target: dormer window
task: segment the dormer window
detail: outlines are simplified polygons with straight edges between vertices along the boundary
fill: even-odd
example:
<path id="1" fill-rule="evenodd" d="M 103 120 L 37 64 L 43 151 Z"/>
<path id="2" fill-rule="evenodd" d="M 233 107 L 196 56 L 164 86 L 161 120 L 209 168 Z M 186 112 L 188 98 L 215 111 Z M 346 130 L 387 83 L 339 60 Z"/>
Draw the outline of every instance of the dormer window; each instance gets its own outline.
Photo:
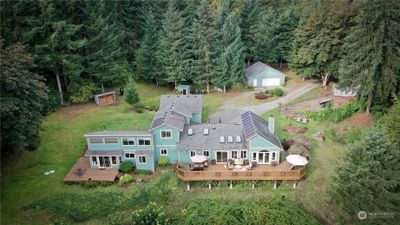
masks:
<path id="1" fill-rule="evenodd" d="M 228 143 L 233 143 L 233 136 L 228 136 Z"/>
<path id="2" fill-rule="evenodd" d="M 225 137 L 224 136 L 220 136 L 220 143 L 225 143 Z"/>
<path id="3" fill-rule="evenodd" d="M 188 131 L 188 135 L 191 136 L 193 135 L 193 129 L 189 128 Z"/>
<path id="4" fill-rule="evenodd" d="M 209 133 L 209 129 L 208 128 L 204 128 L 204 135 L 208 135 Z"/>
<path id="5" fill-rule="evenodd" d="M 241 143 L 241 136 L 236 136 L 236 141 L 237 143 Z"/>

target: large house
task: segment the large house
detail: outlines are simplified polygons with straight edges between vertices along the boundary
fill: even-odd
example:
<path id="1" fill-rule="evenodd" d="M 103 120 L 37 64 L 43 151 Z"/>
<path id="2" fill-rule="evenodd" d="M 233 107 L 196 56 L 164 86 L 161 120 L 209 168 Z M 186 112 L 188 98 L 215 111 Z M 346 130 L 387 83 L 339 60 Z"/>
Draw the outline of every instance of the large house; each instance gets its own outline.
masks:
<path id="1" fill-rule="evenodd" d="M 149 130 L 139 131 L 104 131 L 88 133 L 84 135 L 87 139 L 87 150 L 84 155 L 89 159 L 91 168 L 118 168 L 121 162 L 127 160 L 131 161 L 135 164 L 137 169 L 154 171 L 159 158 L 164 156 L 169 159 L 169 163 L 173 164 L 177 162 L 181 165 L 192 163 L 191 157 L 200 155 L 205 156 L 210 164 L 226 164 L 229 159 L 243 159 L 260 164 L 270 164 L 274 162 L 279 163 L 282 146 L 274 130 L 274 117 L 269 117 L 268 122 L 250 111 L 241 114 L 241 124 L 201 124 L 202 112 L 202 95 L 163 95 L 160 101 L 160 107 L 153 120 Z"/>
<path id="2" fill-rule="evenodd" d="M 261 62 L 257 62 L 252 64 L 245 68 L 245 82 L 248 86 L 256 88 L 267 88 L 269 87 L 280 86 L 284 84 L 286 75 L 278 70 Z"/>

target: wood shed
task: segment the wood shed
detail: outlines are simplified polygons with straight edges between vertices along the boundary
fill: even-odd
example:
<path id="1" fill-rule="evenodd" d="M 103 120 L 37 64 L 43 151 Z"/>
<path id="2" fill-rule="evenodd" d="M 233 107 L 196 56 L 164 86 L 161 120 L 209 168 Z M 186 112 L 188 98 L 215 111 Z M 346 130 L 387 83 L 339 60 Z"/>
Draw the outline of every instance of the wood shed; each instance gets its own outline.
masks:
<path id="1" fill-rule="evenodd" d="M 116 104 L 116 100 L 115 91 L 111 92 L 110 92 L 99 94 L 94 96 L 95 102 L 98 106 L 100 106 Z"/>

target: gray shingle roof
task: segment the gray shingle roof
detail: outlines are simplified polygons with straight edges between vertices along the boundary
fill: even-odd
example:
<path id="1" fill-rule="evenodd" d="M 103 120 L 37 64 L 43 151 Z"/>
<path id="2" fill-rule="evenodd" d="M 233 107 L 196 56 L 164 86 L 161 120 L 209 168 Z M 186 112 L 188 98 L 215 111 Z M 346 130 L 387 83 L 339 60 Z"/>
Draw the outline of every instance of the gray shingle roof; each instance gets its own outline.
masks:
<path id="1" fill-rule="evenodd" d="M 133 131 L 101 131 L 88 133 L 83 136 L 149 136 L 153 135 L 149 132 L 147 131 L 141 131 L 137 130 L 135 131 L 131 130 Z"/>
<path id="2" fill-rule="evenodd" d="M 84 156 L 96 156 L 101 155 L 105 156 L 110 155 L 115 156 L 113 155 L 117 156 L 121 156 L 122 154 L 122 150 L 108 150 L 94 151 L 86 150 Z"/>
<path id="3" fill-rule="evenodd" d="M 270 133 L 268 129 L 268 122 L 263 119 L 249 110 L 241 115 L 242 124 L 243 124 L 244 133 L 246 140 L 248 140 L 252 138 L 256 135 L 258 135 L 268 141 L 280 148 L 282 148 L 282 147 L 281 143 L 276 135 L 277 134 Z"/>
<path id="4" fill-rule="evenodd" d="M 257 62 L 247 67 L 246 66 L 245 73 L 246 78 L 248 78 L 252 76 L 260 73 L 266 70 L 269 70 L 270 73 L 278 74 L 283 76 L 287 76 L 285 74 L 278 70 L 259 61 L 257 61 Z"/>
<path id="5" fill-rule="evenodd" d="M 168 125 L 178 129 L 179 131 L 183 131 L 183 130 L 185 123 L 185 117 L 175 112 L 173 108 L 171 107 L 164 107 L 164 108 L 158 111 L 155 116 L 152 123 L 150 130 L 154 129 L 163 125 Z"/>
<path id="6" fill-rule="evenodd" d="M 177 150 L 237 150 L 246 149 L 246 142 L 243 137 L 243 131 L 241 125 L 229 124 L 199 124 L 195 125 L 186 125 L 183 132 L 181 136 L 180 142 L 177 143 Z M 209 135 L 204 135 L 204 128 L 209 128 Z M 225 136 L 225 143 L 220 143 L 220 136 Z M 228 136 L 233 136 L 233 143 L 228 143 Z M 193 129 L 193 135 L 188 135 L 188 128 Z M 241 143 L 236 142 L 236 136 L 241 136 Z"/>
<path id="7" fill-rule="evenodd" d="M 162 95 L 160 101 L 160 109 L 165 108 L 163 107 L 169 106 L 173 103 L 175 103 L 175 106 L 178 110 L 178 107 L 182 106 L 186 108 L 192 112 L 202 112 L 202 95 Z"/>

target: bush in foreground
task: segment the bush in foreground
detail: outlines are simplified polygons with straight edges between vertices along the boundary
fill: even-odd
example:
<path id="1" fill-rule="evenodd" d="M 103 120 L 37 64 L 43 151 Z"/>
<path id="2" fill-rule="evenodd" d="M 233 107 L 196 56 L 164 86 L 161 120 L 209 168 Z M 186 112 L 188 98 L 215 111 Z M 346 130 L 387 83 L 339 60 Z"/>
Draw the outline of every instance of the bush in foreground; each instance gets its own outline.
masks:
<path id="1" fill-rule="evenodd" d="M 132 171 L 134 169 L 134 165 L 133 162 L 132 162 L 128 160 L 124 161 L 122 161 L 119 166 L 119 170 L 124 173 L 128 173 Z"/>
<path id="2" fill-rule="evenodd" d="M 158 166 L 163 167 L 167 166 L 169 163 L 168 157 L 164 156 L 160 157 L 160 158 L 158 162 Z"/>
<path id="3" fill-rule="evenodd" d="M 118 184 L 119 186 L 123 186 L 134 181 L 134 178 L 130 175 L 128 174 L 124 174 L 124 175 L 120 177 Z"/>
<path id="4" fill-rule="evenodd" d="M 169 224 L 166 216 L 163 211 L 162 207 L 158 206 L 157 205 L 156 203 L 152 202 L 150 202 L 145 208 L 137 210 L 133 212 L 133 224 L 136 225 L 144 225 L 151 224 L 164 225 Z"/>

